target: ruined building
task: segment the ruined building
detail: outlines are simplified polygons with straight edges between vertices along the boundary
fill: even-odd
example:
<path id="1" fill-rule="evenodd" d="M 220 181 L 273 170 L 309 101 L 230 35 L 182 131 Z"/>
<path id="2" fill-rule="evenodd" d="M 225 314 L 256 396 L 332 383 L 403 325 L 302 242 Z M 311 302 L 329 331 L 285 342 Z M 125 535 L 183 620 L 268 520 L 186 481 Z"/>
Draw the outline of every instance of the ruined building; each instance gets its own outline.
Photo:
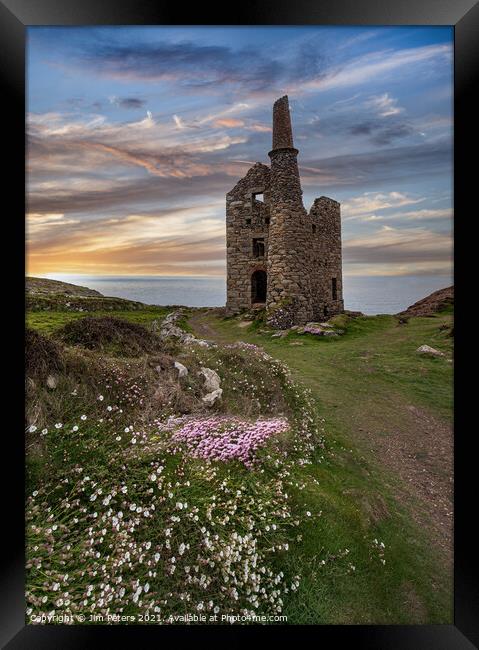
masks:
<path id="1" fill-rule="evenodd" d="M 272 149 L 269 153 L 271 166 L 257 162 L 226 196 L 227 282 L 227 312 L 231 314 L 258 306 L 266 307 L 270 323 L 281 328 L 310 321 L 323 320 L 343 310 L 340 204 L 324 196 L 315 200 L 309 212 L 304 208 L 297 160 L 298 150 L 294 148 L 288 98 L 284 96 L 276 101 L 273 108 L 273 136 Z"/>

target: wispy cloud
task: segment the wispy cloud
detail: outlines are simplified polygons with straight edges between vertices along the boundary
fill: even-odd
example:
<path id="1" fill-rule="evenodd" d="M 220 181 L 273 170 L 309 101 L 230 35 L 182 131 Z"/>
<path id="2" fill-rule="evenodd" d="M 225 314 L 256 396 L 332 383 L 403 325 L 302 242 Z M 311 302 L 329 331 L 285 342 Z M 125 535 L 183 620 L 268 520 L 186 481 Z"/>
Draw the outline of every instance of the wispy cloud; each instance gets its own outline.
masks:
<path id="1" fill-rule="evenodd" d="M 372 214 L 366 216 L 360 215 L 356 217 L 350 217 L 350 219 L 355 218 L 360 221 L 366 222 L 379 221 L 395 221 L 399 222 L 410 221 L 435 221 L 452 220 L 453 212 L 451 208 L 445 208 L 441 209 L 424 209 L 409 211 L 394 212 L 380 215 Z"/>
<path id="2" fill-rule="evenodd" d="M 346 220 L 353 219 L 366 213 L 373 213 L 378 210 L 398 207 L 422 202 L 425 198 L 415 198 L 407 196 L 401 192 L 393 191 L 386 194 L 368 192 L 342 203 L 342 212 Z"/>
<path id="3" fill-rule="evenodd" d="M 304 46 L 291 50 L 284 56 L 282 52 L 274 53 L 263 47 L 248 45 L 235 48 L 224 45 L 208 45 L 185 40 L 181 42 L 154 41 L 131 44 L 116 42 L 108 42 L 101 39 L 91 42 L 77 51 L 72 43 L 74 65 L 87 68 L 95 74 L 102 75 L 115 79 L 132 81 L 137 80 L 152 82 L 164 81 L 177 83 L 179 87 L 197 92 L 217 90 L 222 86 L 234 84 L 238 88 L 260 91 L 280 83 L 320 78 L 323 72 L 324 66 L 323 56 L 317 49 Z"/>
<path id="4" fill-rule="evenodd" d="M 398 100 L 390 96 L 388 92 L 378 96 L 374 96 L 365 102 L 365 106 L 376 110 L 379 116 L 386 117 L 399 114 L 405 110 L 402 107 L 398 106 Z"/>
<path id="5" fill-rule="evenodd" d="M 370 83 L 375 80 L 379 80 L 392 73 L 397 73 L 401 70 L 408 71 L 413 66 L 418 73 L 420 68 L 439 59 L 446 63 L 452 63 L 452 46 L 448 44 L 431 45 L 395 50 L 376 51 L 355 58 L 344 64 L 340 64 L 328 71 L 324 78 L 312 80 L 304 84 L 303 90 L 328 90 Z"/>
<path id="6" fill-rule="evenodd" d="M 404 183 L 414 178 L 441 176 L 450 178 L 452 166 L 452 153 L 449 141 L 445 140 L 428 144 L 405 146 L 330 157 L 308 161 L 309 172 L 302 177 L 305 185 L 320 185 L 329 192 L 333 192 L 343 188 L 361 188 L 380 185 Z"/>
<path id="7" fill-rule="evenodd" d="M 378 230 L 368 235 L 347 239 L 344 243 L 344 259 L 349 264 L 365 264 L 380 263 L 393 265 L 402 264 L 434 263 L 437 268 L 449 269 L 452 256 L 452 240 L 450 234 L 437 233 L 425 228 L 393 228 L 389 226 L 383 226 Z"/>
<path id="8" fill-rule="evenodd" d="M 246 142 L 247 136 L 232 136 L 210 130 L 204 134 L 178 140 L 173 125 L 156 123 L 151 114 L 139 121 L 111 124 L 102 116 L 87 117 L 83 120 L 76 120 L 69 115 L 52 114 L 48 115 L 29 115 L 29 163 L 33 172 L 41 165 L 57 166 L 57 158 L 63 166 L 68 159 L 73 168 L 87 165 L 89 169 L 103 167 L 106 160 L 117 161 L 127 165 L 141 167 L 153 176 L 187 178 L 195 176 L 204 176 L 214 171 L 202 155 L 224 150 L 234 145 Z M 145 138 L 146 128 L 149 132 Z"/>
<path id="9" fill-rule="evenodd" d="M 219 127 L 231 128 L 244 126 L 244 121 L 239 119 L 231 118 L 222 118 L 215 120 L 214 125 L 214 126 Z"/>
<path id="10" fill-rule="evenodd" d="M 140 98 L 136 97 L 122 97 L 112 96 L 108 98 L 111 103 L 123 109 L 142 109 L 146 105 L 146 101 Z"/>
<path id="11" fill-rule="evenodd" d="M 34 266 L 45 273 L 44 262 L 53 270 L 67 269 L 67 272 L 78 272 L 95 264 L 100 268 L 106 264 L 114 271 L 124 264 L 134 273 L 151 272 L 156 274 L 171 273 L 175 268 L 178 275 L 185 263 L 192 264 L 195 274 L 209 274 L 219 272 L 218 263 L 224 262 L 225 239 L 223 218 L 219 217 L 223 203 L 185 209 L 166 211 L 162 214 L 133 214 L 119 218 L 99 219 L 87 222 L 76 220 L 63 220 L 61 232 L 49 233 L 49 237 L 36 237 L 29 245 L 29 257 Z M 56 223 L 64 215 L 47 215 L 31 214 L 28 222 Z M 74 258 L 69 257 L 68 250 L 76 252 Z"/>
<path id="12" fill-rule="evenodd" d="M 34 237 L 51 229 L 61 227 L 62 229 L 70 225 L 79 223 L 79 219 L 65 219 L 65 215 L 61 213 L 31 213 L 27 215 L 27 221 L 26 230 L 27 238 Z"/>

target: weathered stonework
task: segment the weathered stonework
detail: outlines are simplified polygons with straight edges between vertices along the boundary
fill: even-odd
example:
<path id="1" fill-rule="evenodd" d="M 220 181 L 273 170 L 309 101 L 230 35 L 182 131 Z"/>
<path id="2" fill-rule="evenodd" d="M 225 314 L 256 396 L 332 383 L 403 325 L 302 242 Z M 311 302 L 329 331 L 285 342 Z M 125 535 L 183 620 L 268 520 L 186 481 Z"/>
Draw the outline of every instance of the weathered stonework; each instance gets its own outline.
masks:
<path id="1" fill-rule="evenodd" d="M 271 167 L 257 162 L 226 196 L 227 280 L 227 309 L 229 313 L 266 305 L 270 324 L 282 328 L 315 320 L 323 320 L 343 310 L 341 232 L 340 204 L 324 196 L 315 200 L 309 214 L 304 208 L 297 160 L 298 150 L 294 148 L 288 100 L 286 95 L 275 102 L 273 109 L 273 149 L 269 153 Z"/>

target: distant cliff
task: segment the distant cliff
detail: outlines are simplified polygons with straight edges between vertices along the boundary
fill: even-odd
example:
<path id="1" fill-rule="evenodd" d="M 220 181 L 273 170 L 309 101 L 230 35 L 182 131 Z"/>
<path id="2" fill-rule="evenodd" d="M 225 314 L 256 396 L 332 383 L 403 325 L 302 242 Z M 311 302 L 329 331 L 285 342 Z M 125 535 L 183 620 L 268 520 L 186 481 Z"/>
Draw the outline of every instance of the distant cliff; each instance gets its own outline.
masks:
<path id="1" fill-rule="evenodd" d="M 33 277 L 26 277 L 26 292 L 33 295 L 41 295 L 62 294 L 74 296 L 93 296 L 100 297 L 103 295 L 99 292 L 85 287 L 50 279 Z"/>
<path id="2" fill-rule="evenodd" d="M 120 310 L 141 310 L 149 307 L 141 302 L 114 297 L 107 297 L 95 290 L 72 284 L 43 278 L 27 277 L 25 286 L 26 294 L 26 307 L 28 311 L 50 311 L 54 310 L 71 311 L 77 311 Z"/>
<path id="3" fill-rule="evenodd" d="M 431 316 L 439 312 L 444 310 L 448 307 L 454 305 L 454 286 L 451 286 L 432 293 L 428 296 L 418 301 L 397 315 L 402 316 L 413 317 L 416 316 Z"/>

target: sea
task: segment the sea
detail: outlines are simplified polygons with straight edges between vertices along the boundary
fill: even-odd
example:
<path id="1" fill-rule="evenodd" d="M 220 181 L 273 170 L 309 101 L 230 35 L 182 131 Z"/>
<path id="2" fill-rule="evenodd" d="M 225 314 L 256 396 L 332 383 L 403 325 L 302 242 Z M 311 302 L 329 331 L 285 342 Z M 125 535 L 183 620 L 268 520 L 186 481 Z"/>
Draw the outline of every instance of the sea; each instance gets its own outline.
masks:
<path id="1" fill-rule="evenodd" d="M 125 298 L 153 305 L 182 305 L 194 307 L 209 307 L 224 306 L 226 297 L 226 282 L 224 277 L 214 276 L 108 276 L 61 274 L 49 274 L 44 277 L 84 286 L 98 291 L 106 296 Z M 362 312 L 368 315 L 398 313 L 420 299 L 439 289 L 452 285 L 453 281 L 450 275 L 411 276 L 344 276 L 343 281 L 343 289 L 345 309 Z"/>

